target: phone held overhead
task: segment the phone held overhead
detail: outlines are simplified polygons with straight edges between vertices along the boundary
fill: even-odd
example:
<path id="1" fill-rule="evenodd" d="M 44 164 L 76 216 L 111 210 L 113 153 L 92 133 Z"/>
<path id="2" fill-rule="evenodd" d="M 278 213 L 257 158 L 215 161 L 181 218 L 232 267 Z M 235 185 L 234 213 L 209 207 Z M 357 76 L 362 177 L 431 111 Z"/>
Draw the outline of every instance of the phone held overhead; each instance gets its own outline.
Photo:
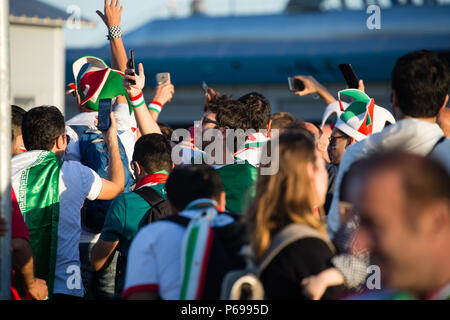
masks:
<path id="1" fill-rule="evenodd" d="M 98 122 L 97 126 L 98 130 L 103 131 L 107 131 L 111 125 L 111 120 L 110 115 L 112 111 L 112 99 L 102 99 L 99 101 L 98 118 Z"/>
<path id="2" fill-rule="evenodd" d="M 135 70 L 134 55 L 133 49 L 132 51 L 130 48 L 129 55 L 130 57 L 127 63 L 127 68 Z M 128 82 L 133 85 L 135 85 L 137 81 L 129 79 Z M 128 75 L 134 76 L 136 75 L 135 72 L 131 72 L 133 73 L 128 73 Z"/>
<path id="3" fill-rule="evenodd" d="M 303 82 L 299 79 L 292 77 L 288 77 L 288 80 L 289 90 L 293 92 L 301 91 L 305 89 L 305 86 Z"/>
<path id="4" fill-rule="evenodd" d="M 166 72 L 164 73 L 160 73 L 156 74 L 156 79 L 157 85 L 160 85 L 165 83 L 168 82 L 170 83 L 171 82 L 170 77 L 170 73 Z"/>
<path id="5" fill-rule="evenodd" d="M 339 64 L 339 68 L 344 77 L 345 80 L 349 88 L 352 88 L 357 89 L 358 87 L 359 80 L 356 75 L 351 65 L 352 64 Z"/>

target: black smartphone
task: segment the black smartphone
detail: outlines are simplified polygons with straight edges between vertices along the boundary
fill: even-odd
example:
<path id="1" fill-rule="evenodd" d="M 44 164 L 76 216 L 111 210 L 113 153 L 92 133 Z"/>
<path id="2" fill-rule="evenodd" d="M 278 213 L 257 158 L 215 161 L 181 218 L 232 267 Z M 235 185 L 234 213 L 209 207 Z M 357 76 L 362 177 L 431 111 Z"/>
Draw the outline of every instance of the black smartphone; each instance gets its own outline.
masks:
<path id="1" fill-rule="evenodd" d="M 357 89 L 358 87 L 359 80 L 356 75 L 351 65 L 352 64 L 339 64 L 339 68 L 344 77 L 345 80 L 349 88 L 353 88 Z"/>
<path id="2" fill-rule="evenodd" d="M 135 70 L 134 55 L 133 49 L 132 51 L 130 48 L 129 53 L 129 59 L 127 63 L 127 68 Z M 128 80 L 129 83 L 135 85 L 136 83 L 136 81 L 134 80 Z M 135 76 L 135 73 L 129 73 L 129 75 Z"/>
<path id="3" fill-rule="evenodd" d="M 112 99 L 102 99 L 99 101 L 98 120 L 98 124 L 97 126 L 98 130 L 102 131 L 106 131 L 110 128 L 111 122 L 110 115 L 112 111 Z"/>
<path id="4" fill-rule="evenodd" d="M 289 90 L 293 92 L 301 91 L 305 89 L 305 87 L 304 83 L 300 80 L 292 77 L 288 77 L 288 80 Z"/>

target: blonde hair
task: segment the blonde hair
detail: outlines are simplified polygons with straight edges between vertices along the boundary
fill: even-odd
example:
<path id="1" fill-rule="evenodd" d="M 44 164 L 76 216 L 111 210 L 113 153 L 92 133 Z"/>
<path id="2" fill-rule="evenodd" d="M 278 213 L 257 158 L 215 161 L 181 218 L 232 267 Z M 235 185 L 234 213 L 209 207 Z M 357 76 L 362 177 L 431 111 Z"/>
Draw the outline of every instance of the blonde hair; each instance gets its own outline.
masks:
<path id="1" fill-rule="evenodd" d="M 279 138 L 279 146 L 273 149 L 279 156 L 279 171 L 273 175 L 260 175 L 258 179 L 255 197 L 246 214 L 246 220 L 248 224 L 250 233 L 250 244 L 259 261 L 268 248 L 275 233 L 290 223 L 300 223 L 311 227 L 317 230 L 327 238 L 325 227 L 314 212 L 317 196 L 314 184 L 308 173 L 308 164 L 315 166 L 315 144 L 310 134 L 305 130 L 296 130 L 283 133 Z"/>

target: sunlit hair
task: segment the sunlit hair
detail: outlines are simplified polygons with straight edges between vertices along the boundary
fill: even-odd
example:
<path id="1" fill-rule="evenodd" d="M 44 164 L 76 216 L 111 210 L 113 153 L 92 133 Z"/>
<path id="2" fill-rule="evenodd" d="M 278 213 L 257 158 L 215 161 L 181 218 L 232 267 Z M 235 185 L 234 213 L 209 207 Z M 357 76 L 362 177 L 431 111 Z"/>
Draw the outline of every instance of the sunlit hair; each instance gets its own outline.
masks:
<path id="1" fill-rule="evenodd" d="M 308 164 L 315 166 L 315 146 L 310 134 L 304 130 L 293 130 L 281 134 L 279 138 L 279 146 L 274 148 L 274 152 L 279 152 L 279 171 L 273 175 L 260 175 L 258 179 L 256 195 L 246 214 L 246 220 L 248 224 L 250 233 L 250 244 L 258 260 L 262 258 L 269 246 L 274 235 L 285 226 L 293 222 L 309 226 L 317 230 L 327 237 L 325 227 L 314 212 L 317 196 L 314 183 L 308 174 Z"/>

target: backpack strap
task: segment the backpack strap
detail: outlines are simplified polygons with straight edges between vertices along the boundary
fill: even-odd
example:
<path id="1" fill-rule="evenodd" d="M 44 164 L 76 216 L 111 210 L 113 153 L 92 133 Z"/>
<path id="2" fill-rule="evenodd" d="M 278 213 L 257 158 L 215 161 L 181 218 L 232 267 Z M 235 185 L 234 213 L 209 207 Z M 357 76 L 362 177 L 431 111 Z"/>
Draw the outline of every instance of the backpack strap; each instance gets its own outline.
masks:
<path id="1" fill-rule="evenodd" d="M 291 223 L 285 227 L 279 232 L 275 235 L 269 248 L 266 252 L 261 262 L 258 267 L 258 276 L 260 276 L 265 269 L 276 256 L 286 247 L 296 241 L 305 238 L 309 238 L 309 237 L 321 239 L 323 241 L 327 243 L 327 244 L 333 253 L 335 251 L 334 247 L 329 240 L 325 239 L 325 237 L 316 230 L 308 226 L 301 224 L 295 223 Z"/>
<path id="2" fill-rule="evenodd" d="M 152 187 L 148 186 L 149 187 L 144 187 L 137 189 L 139 190 L 134 190 L 134 192 L 143 198 L 151 207 L 147 212 L 146 214 L 151 214 L 149 213 L 153 210 L 152 209 L 160 211 L 159 212 L 159 214 L 161 214 L 161 210 L 160 205 L 164 203 L 165 203 L 166 200 L 155 190 Z M 151 222 L 151 218 L 149 215 L 148 220 L 149 224 Z"/>
<path id="3" fill-rule="evenodd" d="M 444 136 L 442 136 L 435 144 L 431 150 L 429 151 L 428 155 L 430 156 L 438 146 L 440 144 L 446 140 L 446 137 Z"/>

